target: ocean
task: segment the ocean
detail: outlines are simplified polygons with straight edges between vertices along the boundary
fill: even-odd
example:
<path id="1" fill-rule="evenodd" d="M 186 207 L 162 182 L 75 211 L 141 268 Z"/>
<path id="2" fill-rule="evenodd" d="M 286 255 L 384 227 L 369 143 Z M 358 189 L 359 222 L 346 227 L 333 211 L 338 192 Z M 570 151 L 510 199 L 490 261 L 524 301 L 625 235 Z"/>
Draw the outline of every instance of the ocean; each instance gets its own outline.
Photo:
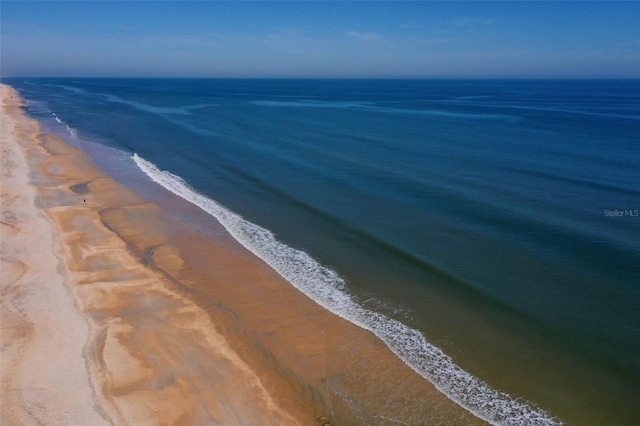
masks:
<path id="1" fill-rule="evenodd" d="M 198 206 L 300 290 L 334 313 L 374 332 L 397 355 L 449 397 L 478 416 L 496 424 L 540 424 L 623 425 L 640 424 L 640 192 L 640 80 L 312 80 L 190 79 L 63 79 L 6 79 L 26 100 L 25 110 L 48 131 L 57 133 L 89 153 L 100 167 L 152 199 L 157 183 Z M 192 226 L 206 235 L 208 222 L 197 219 Z"/>

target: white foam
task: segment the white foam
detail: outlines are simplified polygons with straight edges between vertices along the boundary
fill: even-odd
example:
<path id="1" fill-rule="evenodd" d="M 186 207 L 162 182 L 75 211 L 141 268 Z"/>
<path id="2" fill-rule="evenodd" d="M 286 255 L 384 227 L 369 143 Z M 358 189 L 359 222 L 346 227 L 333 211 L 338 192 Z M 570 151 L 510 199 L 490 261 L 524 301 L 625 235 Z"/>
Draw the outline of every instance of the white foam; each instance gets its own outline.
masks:
<path id="1" fill-rule="evenodd" d="M 75 129 L 74 129 L 68 125 L 66 125 L 66 128 L 69 133 L 74 140 L 77 141 L 78 141 L 77 133 Z"/>
<path id="2" fill-rule="evenodd" d="M 278 241 L 270 231 L 250 222 L 211 199 L 197 192 L 179 177 L 168 172 L 159 170 L 155 165 L 134 154 L 132 158 L 141 170 L 153 180 L 175 194 L 196 205 L 217 219 L 237 241 L 268 264 L 294 286 L 320 305 L 347 320 L 374 333 L 401 359 L 416 372 L 429 381 L 440 391 L 458 404 L 478 417 L 494 425 L 558 425 L 562 423 L 540 409 L 520 400 L 516 400 L 505 393 L 494 389 L 457 366 L 450 357 L 426 340 L 422 333 L 380 313 L 368 310 L 356 303 L 346 290 L 344 280 L 334 271 L 321 265 L 305 252 L 292 248 Z"/>
<path id="3" fill-rule="evenodd" d="M 65 124 L 66 129 L 72 138 L 73 140 L 78 141 L 77 132 L 76 130 L 65 123 L 59 118 L 55 112 L 52 112 L 50 109 L 48 110 L 59 124 Z"/>
<path id="4" fill-rule="evenodd" d="M 49 111 L 53 116 L 57 122 L 61 124 L 63 123 L 58 117 L 55 113 L 50 110 Z"/>

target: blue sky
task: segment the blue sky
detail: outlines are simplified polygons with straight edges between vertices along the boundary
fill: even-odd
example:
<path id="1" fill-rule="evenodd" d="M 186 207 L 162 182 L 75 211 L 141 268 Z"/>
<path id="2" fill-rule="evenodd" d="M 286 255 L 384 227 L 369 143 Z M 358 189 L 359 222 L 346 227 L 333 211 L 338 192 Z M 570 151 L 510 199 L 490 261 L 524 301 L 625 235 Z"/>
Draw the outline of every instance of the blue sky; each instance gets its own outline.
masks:
<path id="1" fill-rule="evenodd" d="M 0 72 L 2 76 L 126 76 L 149 77 L 309 77 L 512 78 L 640 78 L 640 1 L 616 2 L 515 2 L 202 2 L 132 1 L 36 2 L 3 0 L 0 4 Z"/>

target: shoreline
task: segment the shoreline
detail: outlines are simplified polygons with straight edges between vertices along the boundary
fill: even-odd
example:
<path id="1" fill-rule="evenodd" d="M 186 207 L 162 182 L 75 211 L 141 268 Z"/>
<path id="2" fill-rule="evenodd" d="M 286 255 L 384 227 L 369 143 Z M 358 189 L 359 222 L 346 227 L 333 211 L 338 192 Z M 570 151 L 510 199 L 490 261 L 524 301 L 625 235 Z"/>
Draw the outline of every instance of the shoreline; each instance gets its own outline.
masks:
<path id="1" fill-rule="evenodd" d="M 89 325 L 86 319 L 77 312 L 75 302 L 67 290 L 68 274 L 54 250 L 55 238 L 52 225 L 35 206 L 39 195 L 31 183 L 30 170 L 23 148 L 18 141 L 34 141 L 40 132 L 38 124 L 26 118 L 20 108 L 20 98 L 12 88 L 1 84 L 2 156 L 1 172 L 2 184 L 0 237 L 1 245 L 1 341 L 0 362 L 1 384 L 0 424 L 89 424 L 94 425 L 109 424 L 97 403 L 95 394 L 91 386 L 83 348 L 89 336 Z"/>
<path id="2" fill-rule="evenodd" d="M 91 326 L 84 353 L 97 402 L 111 423 L 192 423 L 259 424 L 266 422 L 289 424 L 387 423 L 446 422 L 454 424 L 484 424 L 481 420 L 447 398 L 395 356 L 379 338 L 317 305 L 240 245 L 230 249 L 200 235 L 171 214 L 122 185 L 93 165 L 85 153 L 52 134 L 36 134 L 19 139 L 28 161 L 37 204 L 55 230 L 56 253 L 68 271 L 64 281 L 77 309 Z"/>

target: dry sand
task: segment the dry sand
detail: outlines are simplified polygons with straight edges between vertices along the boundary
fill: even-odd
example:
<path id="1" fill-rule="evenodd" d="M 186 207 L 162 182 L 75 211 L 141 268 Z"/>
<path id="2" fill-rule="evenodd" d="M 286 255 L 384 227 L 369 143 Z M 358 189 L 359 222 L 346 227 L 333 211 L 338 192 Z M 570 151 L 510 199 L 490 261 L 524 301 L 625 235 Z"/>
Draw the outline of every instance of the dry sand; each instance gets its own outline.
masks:
<path id="1" fill-rule="evenodd" d="M 83 350 L 89 335 L 89 326 L 86 320 L 74 307 L 74 300 L 66 288 L 68 278 L 54 253 L 53 231 L 51 225 L 34 205 L 37 193 L 29 183 L 27 163 L 16 140 L 33 141 L 40 132 L 35 121 L 26 119 L 19 108 L 17 95 L 10 87 L 2 86 L 1 145 L 1 217 L 0 221 L 1 261 L 1 312 L 1 398 L 0 423 L 4 425 L 25 425 L 38 424 L 95 425 L 108 424 L 98 408 L 88 375 Z"/>
<path id="2" fill-rule="evenodd" d="M 2 425 L 39 424 L 94 425 L 104 424 L 237 424 L 246 425 L 283 424 L 481 424 L 476 418 L 446 398 L 389 351 L 379 338 L 321 308 L 239 245 L 211 241 L 99 170 L 83 152 L 54 135 L 41 134 L 36 122 L 23 116 L 14 90 L 3 85 L 2 146 L 2 401 L 0 412 Z"/>

